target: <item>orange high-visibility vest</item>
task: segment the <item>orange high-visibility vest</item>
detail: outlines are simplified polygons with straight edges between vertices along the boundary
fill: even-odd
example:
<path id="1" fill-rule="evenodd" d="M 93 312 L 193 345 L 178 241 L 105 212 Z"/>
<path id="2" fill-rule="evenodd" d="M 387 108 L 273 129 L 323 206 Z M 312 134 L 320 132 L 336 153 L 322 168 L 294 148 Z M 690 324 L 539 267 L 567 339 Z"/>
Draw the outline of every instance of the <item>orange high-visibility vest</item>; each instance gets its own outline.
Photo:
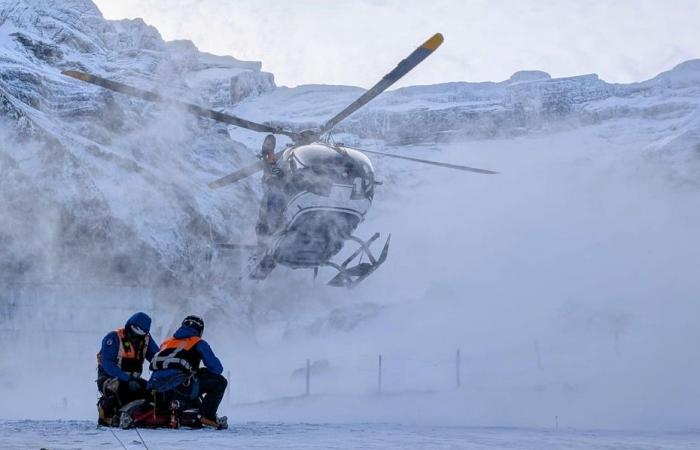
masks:
<path id="1" fill-rule="evenodd" d="M 119 340 L 119 349 L 117 359 L 117 364 L 120 369 L 129 373 L 141 373 L 143 365 L 148 349 L 150 338 L 148 333 L 141 344 L 136 348 L 126 337 L 126 330 L 123 328 L 115 330 Z M 102 367 L 102 353 L 100 349 L 97 355 L 97 361 L 98 367 Z"/>
<path id="2" fill-rule="evenodd" d="M 191 337 L 180 339 L 173 337 L 167 339 L 162 343 L 160 347 L 160 351 L 167 349 L 182 349 L 188 351 L 194 347 L 201 339 L 201 337 L 195 336 L 191 336 Z"/>
<path id="3" fill-rule="evenodd" d="M 174 337 L 169 338 L 162 343 L 159 352 L 153 357 L 150 367 L 152 371 L 176 368 L 185 372 L 193 373 L 197 371 L 201 361 L 201 357 L 194 347 L 201 341 L 201 337 L 195 336 L 179 339 Z"/>

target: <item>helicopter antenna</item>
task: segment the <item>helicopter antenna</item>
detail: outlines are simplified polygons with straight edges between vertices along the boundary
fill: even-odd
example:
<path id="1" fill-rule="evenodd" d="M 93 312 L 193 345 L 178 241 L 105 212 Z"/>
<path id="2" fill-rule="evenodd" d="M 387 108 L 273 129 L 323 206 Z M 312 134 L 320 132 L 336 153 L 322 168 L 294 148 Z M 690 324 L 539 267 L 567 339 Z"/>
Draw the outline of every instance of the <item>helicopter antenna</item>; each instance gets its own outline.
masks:
<path id="1" fill-rule="evenodd" d="M 68 70 L 61 74 L 101 87 L 148 101 L 169 105 L 194 115 L 207 118 L 224 123 L 255 131 L 269 133 L 284 135 L 289 137 L 294 141 L 300 139 L 300 134 L 284 129 L 254 122 L 232 115 L 209 109 L 196 105 L 165 97 L 153 92 L 144 90 L 83 72 L 78 71 Z"/>
<path id="2" fill-rule="evenodd" d="M 329 132 L 325 134 L 322 141 L 330 145 L 334 150 L 338 151 L 339 144 L 336 141 L 334 137 L 332 132 L 329 131 Z"/>

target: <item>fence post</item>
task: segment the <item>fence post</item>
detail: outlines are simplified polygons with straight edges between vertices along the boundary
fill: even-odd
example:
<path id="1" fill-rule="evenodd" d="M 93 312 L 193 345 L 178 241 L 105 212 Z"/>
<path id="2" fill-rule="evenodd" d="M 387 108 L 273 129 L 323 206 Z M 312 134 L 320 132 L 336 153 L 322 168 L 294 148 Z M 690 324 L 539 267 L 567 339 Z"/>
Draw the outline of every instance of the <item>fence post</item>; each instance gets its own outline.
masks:
<path id="1" fill-rule="evenodd" d="M 539 344 L 540 343 L 536 340 L 534 343 L 534 351 L 535 349 L 537 367 L 539 370 L 543 370 L 543 366 L 542 362 L 540 349 Z"/>
<path id="2" fill-rule="evenodd" d="M 230 405 L 231 403 L 231 371 L 227 369 L 226 374 L 226 404 Z"/>
<path id="3" fill-rule="evenodd" d="M 227 404 L 229 404 L 230 406 L 231 400 L 230 394 L 231 388 L 231 374 L 230 370 L 227 370 L 227 376 L 226 374 L 227 384 L 226 394 Z"/>
<path id="4" fill-rule="evenodd" d="M 461 352 L 459 348 L 456 351 L 455 363 L 456 377 L 456 387 L 458 390 L 461 386 Z"/>
<path id="5" fill-rule="evenodd" d="M 378 393 L 381 394 L 382 392 L 382 357 L 381 353 L 378 357 Z"/>
<path id="6" fill-rule="evenodd" d="M 306 361 L 306 390 L 305 395 L 308 396 L 310 395 L 310 361 L 308 358 Z"/>

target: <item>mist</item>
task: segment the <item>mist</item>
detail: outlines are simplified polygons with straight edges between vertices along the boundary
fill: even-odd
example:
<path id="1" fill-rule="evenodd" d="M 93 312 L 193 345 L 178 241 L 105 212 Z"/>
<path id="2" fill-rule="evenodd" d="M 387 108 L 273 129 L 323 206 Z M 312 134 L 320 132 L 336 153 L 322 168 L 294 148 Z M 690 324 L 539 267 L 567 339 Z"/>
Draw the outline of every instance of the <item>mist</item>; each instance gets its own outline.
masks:
<path id="1" fill-rule="evenodd" d="M 322 291 L 308 294 L 337 306 L 374 316 L 347 331 L 329 331 L 310 320 L 306 327 L 279 319 L 276 341 L 268 324 L 266 341 L 242 358 L 239 390 L 250 399 L 281 391 L 254 380 L 267 370 L 292 393 L 303 393 L 303 381 L 287 378 L 307 358 L 326 360 L 330 368 L 312 379 L 323 393 L 341 395 L 312 404 L 262 404 L 250 409 L 255 418 L 357 421 L 406 421 L 476 425 L 552 426 L 556 415 L 564 426 L 591 428 L 677 429 L 691 427 L 698 413 L 695 377 L 700 367 L 691 345 L 699 336 L 693 321 L 699 311 L 694 295 L 699 283 L 693 272 L 698 257 L 693 244 L 699 219 L 697 188 L 672 181 L 669 168 L 657 165 L 648 152 L 601 137 L 599 130 L 590 129 L 514 140 L 456 143 L 438 152 L 423 149 L 422 155 L 502 171 L 498 176 L 481 176 L 404 166 L 391 187 L 377 194 L 375 217 L 362 227 L 363 231 L 392 231 L 392 247 L 388 264 L 354 291 Z M 455 389 L 454 360 L 458 347 L 462 356 L 462 387 Z M 383 396 L 377 396 L 377 355 L 383 354 Z M 396 162 L 377 161 L 378 171 Z M 279 375 L 281 362 L 290 369 Z M 363 305 L 380 305 L 377 312 Z"/>
<path id="2" fill-rule="evenodd" d="M 563 425 L 584 428 L 676 429 L 693 426 L 699 392 L 695 381 L 700 365 L 691 345 L 700 337 L 694 322 L 700 310 L 694 297 L 700 284 L 694 272 L 699 257 L 693 244 L 700 220 L 696 185 L 673 176 L 673 166 L 659 165 L 652 151 L 606 137 L 597 127 L 585 129 L 513 139 L 458 142 L 447 145 L 398 148 L 403 153 L 497 170 L 498 176 L 473 175 L 375 158 L 377 175 L 387 183 L 379 188 L 371 217 L 357 230 L 360 235 L 392 232 L 392 244 L 388 263 L 354 290 L 338 290 L 321 284 L 332 274 L 322 271 L 315 283 L 309 271 L 277 270 L 266 283 L 243 282 L 237 295 L 202 302 L 202 294 L 184 301 L 166 298 L 155 288 L 102 285 L 24 287 L 21 296 L 36 299 L 18 319 L 20 356 L 4 379 L 4 417 L 92 417 L 94 354 L 104 333 L 121 325 L 133 310 L 142 309 L 154 315 L 154 337 L 159 341 L 173 332 L 182 313 L 203 313 L 207 319 L 206 337 L 221 357 L 232 381 L 226 408 L 237 420 L 382 421 L 476 425 L 551 426 L 556 415 Z M 303 369 L 307 358 L 313 363 L 311 399 L 304 400 Z M 50 362 L 50 376 L 18 368 L 34 366 L 37 357 Z M 455 387 L 455 350 L 461 353 L 461 387 Z M 377 394 L 377 357 L 383 356 L 382 395 Z M 53 325 L 40 325 L 44 314 L 57 308 L 67 313 L 49 316 Z M 50 340 L 65 339 L 57 352 Z"/>
<path id="3" fill-rule="evenodd" d="M 385 184 L 379 187 L 371 214 L 358 230 L 360 236 L 392 233 L 389 261 L 353 291 L 323 285 L 333 274 L 323 269 L 315 282 L 310 272 L 280 268 L 264 283 L 244 279 L 245 255 L 217 254 L 210 263 L 192 266 L 184 283 L 163 282 L 161 277 L 142 275 L 130 283 L 81 266 L 78 277 L 46 277 L 46 273 L 74 273 L 81 262 L 59 257 L 57 208 L 34 211 L 31 220 L 42 232 L 22 237 L 26 249 L 41 248 L 37 276 L 5 282 L 5 333 L 15 341 L 16 358 L 2 357 L 3 418 L 92 417 L 96 396 L 94 383 L 95 357 L 102 335 L 122 324 L 134 310 L 144 310 L 154 316 L 154 337 L 159 341 L 169 336 L 186 313 L 201 313 L 207 321 L 206 337 L 221 357 L 232 385 L 224 407 L 236 420 L 385 421 L 471 425 L 551 426 L 556 417 L 565 426 L 584 428 L 680 429 L 693 426 L 700 392 L 695 382 L 700 366 L 692 345 L 700 336 L 694 321 L 700 311 L 694 292 L 698 292 L 696 234 L 700 221 L 700 201 L 694 179 L 678 176 L 678 164 L 659 162 L 660 154 L 635 134 L 613 134 L 603 126 L 522 137 L 394 148 L 401 153 L 501 171 L 495 176 L 468 174 L 375 157 L 376 174 Z M 115 146 L 126 152 L 145 141 L 185 149 L 174 141 L 191 139 L 189 132 L 170 133 L 159 117 L 181 117 L 165 110 L 144 128 L 122 136 Z M 178 175 L 179 165 L 165 160 L 151 162 L 173 185 L 173 197 L 184 185 L 197 190 L 193 176 Z M 166 231 L 172 220 L 142 203 L 112 213 L 125 218 L 139 205 L 142 223 Z M 127 186 L 132 199 L 153 196 L 152 187 L 131 182 L 102 185 L 102 195 L 119 199 Z M 237 237 L 252 236 L 253 215 L 240 221 Z M 311 398 L 305 398 L 305 360 L 312 362 Z M 455 350 L 461 353 L 461 386 L 455 387 Z M 382 394 L 378 393 L 377 356 L 383 357 Z M 107 258 L 134 249 L 104 247 Z M 257 194 L 247 189 L 249 211 L 254 211 Z M 239 195 L 237 186 L 220 195 Z M 49 271 L 46 261 L 63 261 Z M 7 230 L 19 230 L 16 224 L 4 222 Z"/>

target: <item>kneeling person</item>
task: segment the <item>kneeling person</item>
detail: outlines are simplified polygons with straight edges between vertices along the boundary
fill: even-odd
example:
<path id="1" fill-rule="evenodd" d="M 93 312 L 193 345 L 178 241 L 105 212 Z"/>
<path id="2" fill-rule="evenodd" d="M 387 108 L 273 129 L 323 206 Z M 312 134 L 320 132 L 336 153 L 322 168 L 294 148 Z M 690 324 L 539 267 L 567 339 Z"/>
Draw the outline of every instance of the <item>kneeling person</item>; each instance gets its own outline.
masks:
<path id="1" fill-rule="evenodd" d="M 151 317 L 142 312 L 137 312 L 128 319 L 125 326 L 109 333 L 103 338 L 101 348 L 97 356 L 98 371 L 97 386 L 102 396 L 98 403 L 99 418 L 98 423 L 102 425 L 112 425 L 112 420 L 118 409 L 132 401 L 146 397 L 146 381 L 141 378 L 144 360 L 151 360 L 158 350 L 158 346 L 150 336 Z"/>
<path id="2" fill-rule="evenodd" d="M 222 429 L 227 427 L 226 417 L 217 418 L 217 411 L 227 386 L 227 380 L 220 374 L 224 371 L 222 365 L 207 342 L 201 338 L 204 328 L 204 321 L 198 316 L 188 316 L 183 321 L 181 326 L 172 337 L 164 341 L 151 363 L 152 374 L 147 387 L 160 393 L 173 392 L 184 397 L 199 398 L 201 402 L 200 412 L 202 416 L 201 425 Z M 200 368 L 200 363 L 204 364 L 205 368 Z"/>

